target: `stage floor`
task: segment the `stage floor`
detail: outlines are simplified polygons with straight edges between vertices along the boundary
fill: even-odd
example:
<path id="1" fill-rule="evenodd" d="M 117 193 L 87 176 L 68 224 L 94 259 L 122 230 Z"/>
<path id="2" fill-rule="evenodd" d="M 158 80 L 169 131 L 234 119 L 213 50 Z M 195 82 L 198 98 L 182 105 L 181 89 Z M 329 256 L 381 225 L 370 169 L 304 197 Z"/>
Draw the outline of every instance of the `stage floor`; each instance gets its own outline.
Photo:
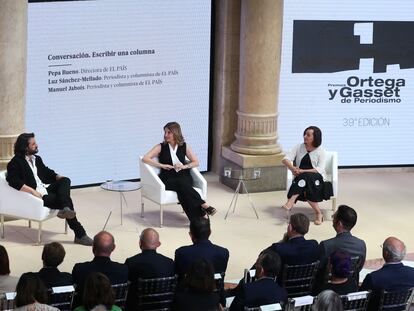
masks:
<path id="1" fill-rule="evenodd" d="M 395 168 L 391 169 L 342 169 L 339 173 L 339 187 L 338 204 L 346 204 L 356 209 L 358 216 L 358 223 L 351 233 L 367 241 L 367 259 L 376 259 L 381 257 L 381 245 L 387 236 L 396 236 L 406 243 L 408 253 L 414 253 L 414 240 L 413 229 L 414 209 L 412 197 L 414 189 L 414 168 Z M 227 280 L 238 279 L 242 276 L 244 268 L 249 267 L 254 263 L 259 252 L 271 244 L 280 240 L 286 230 L 286 213 L 280 206 L 285 202 L 286 192 L 282 191 L 250 194 L 261 219 L 257 220 L 245 194 L 239 196 L 235 214 L 230 214 L 226 221 L 224 217 L 233 195 L 233 190 L 219 183 L 218 176 L 212 173 L 203 174 L 208 182 L 208 203 L 219 211 L 211 218 L 212 228 L 211 242 L 228 248 L 230 252 L 229 264 L 226 275 Z M 124 193 L 129 206 L 124 206 L 123 226 L 120 222 L 120 199 L 118 193 L 107 191 L 97 187 L 72 190 L 72 195 L 78 217 L 91 237 L 102 229 L 110 211 L 113 211 L 106 228 L 115 236 L 116 248 L 112 256 L 112 260 L 124 262 L 126 258 L 139 252 L 138 241 L 139 232 L 148 227 L 154 227 L 160 233 L 161 245 L 158 251 L 173 259 L 175 248 L 191 243 L 188 231 L 188 222 L 179 205 L 169 205 L 164 208 L 164 227 L 159 229 L 159 207 L 146 199 L 145 219 L 140 217 L 140 191 Z M 42 246 L 35 245 L 37 234 L 37 224 L 31 229 L 27 227 L 27 221 L 18 221 L 6 222 L 5 237 L 0 243 L 4 245 L 9 253 L 12 275 L 17 276 L 26 271 L 38 271 L 42 266 L 41 256 Z M 65 236 L 63 220 L 55 218 L 44 223 L 43 242 L 57 241 L 63 244 L 66 250 L 66 257 L 59 270 L 71 272 L 73 265 L 78 262 L 89 261 L 93 257 L 92 248 L 73 244 L 73 232 L 69 231 Z M 311 225 L 307 238 L 319 241 L 335 236 L 331 221 L 326 220 L 321 226 Z M 292 212 L 304 212 L 313 220 L 314 216 L 310 207 L 301 202 Z M 371 261 L 367 269 L 380 265 L 380 261 Z M 323 202 L 320 207 L 330 210 L 330 202 Z M 372 262 L 379 263 L 373 266 Z"/>

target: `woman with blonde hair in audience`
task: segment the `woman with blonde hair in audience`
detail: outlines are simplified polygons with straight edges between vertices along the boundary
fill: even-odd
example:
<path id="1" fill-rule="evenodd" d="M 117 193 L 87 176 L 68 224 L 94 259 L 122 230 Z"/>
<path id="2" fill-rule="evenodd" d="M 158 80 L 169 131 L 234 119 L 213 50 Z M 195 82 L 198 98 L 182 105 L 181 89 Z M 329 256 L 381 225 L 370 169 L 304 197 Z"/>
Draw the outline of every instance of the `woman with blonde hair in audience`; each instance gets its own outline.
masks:
<path id="1" fill-rule="evenodd" d="M 11 276 L 10 275 L 9 259 L 8 254 L 4 246 L 0 245 L 0 293 L 9 292 L 14 292 L 17 284 L 18 278 Z"/>
<path id="2" fill-rule="evenodd" d="M 15 300 L 16 310 L 21 311 L 60 311 L 57 308 L 47 305 L 47 290 L 44 284 L 41 280 L 36 273 L 29 272 L 22 274 L 17 284 L 16 289 L 16 295 Z"/>

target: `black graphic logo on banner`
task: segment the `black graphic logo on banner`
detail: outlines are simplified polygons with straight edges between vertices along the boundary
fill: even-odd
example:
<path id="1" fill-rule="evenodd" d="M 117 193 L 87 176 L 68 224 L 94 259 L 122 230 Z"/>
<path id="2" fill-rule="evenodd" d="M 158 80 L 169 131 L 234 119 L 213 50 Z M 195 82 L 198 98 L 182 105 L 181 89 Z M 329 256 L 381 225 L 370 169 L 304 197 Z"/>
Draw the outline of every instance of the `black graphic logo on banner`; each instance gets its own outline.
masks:
<path id="1" fill-rule="evenodd" d="M 292 73 L 328 73 L 359 69 L 360 59 L 373 59 L 373 73 L 386 72 L 387 65 L 399 65 L 400 69 L 414 68 L 414 22 L 378 21 L 326 21 L 294 20 L 293 37 Z"/>

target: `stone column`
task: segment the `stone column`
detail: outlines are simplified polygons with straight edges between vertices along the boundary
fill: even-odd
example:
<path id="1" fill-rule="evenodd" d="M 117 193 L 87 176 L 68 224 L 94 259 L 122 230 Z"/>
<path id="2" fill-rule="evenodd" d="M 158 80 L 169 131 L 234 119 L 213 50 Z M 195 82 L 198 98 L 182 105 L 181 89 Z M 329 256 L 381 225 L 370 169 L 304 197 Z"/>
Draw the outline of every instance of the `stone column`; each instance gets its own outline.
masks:
<path id="1" fill-rule="evenodd" d="M 18 135 L 24 131 L 24 122 L 26 78 L 27 33 L 27 0 L 1 0 L 0 3 L 0 170 L 4 170 L 7 164 L 13 155 L 13 145 Z"/>
<path id="2" fill-rule="evenodd" d="M 255 168 L 262 168 L 262 178 L 253 182 L 248 187 L 250 191 L 264 191 L 284 189 L 285 177 L 285 168 L 281 165 L 282 151 L 277 141 L 277 108 L 280 67 L 283 7 L 283 0 L 241 0 L 240 53 L 239 82 L 239 98 L 237 114 L 237 129 L 235 133 L 236 140 L 228 147 L 223 145 L 222 156 L 225 160 L 222 164 L 231 166 L 235 169 L 251 170 Z M 223 183 L 234 186 L 234 181 L 224 178 L 220 178 Z"/>
<path id="3" fill-rule="evenodd" d="M 218 174 L 220 173 L 221 157 L 221 149 L 223 145 L 230 145 L 234 139 L 234 133 L 237 127 L 237 117 L 236 112 L 238 108 L 239 82 L 239 65 L 240 43 L 240 0 L 224 0 L 215 2 L 215 32 L 214 75 L 214 85 L 212 131 L 213 138 L 212 163 L 211 170 Z"/>

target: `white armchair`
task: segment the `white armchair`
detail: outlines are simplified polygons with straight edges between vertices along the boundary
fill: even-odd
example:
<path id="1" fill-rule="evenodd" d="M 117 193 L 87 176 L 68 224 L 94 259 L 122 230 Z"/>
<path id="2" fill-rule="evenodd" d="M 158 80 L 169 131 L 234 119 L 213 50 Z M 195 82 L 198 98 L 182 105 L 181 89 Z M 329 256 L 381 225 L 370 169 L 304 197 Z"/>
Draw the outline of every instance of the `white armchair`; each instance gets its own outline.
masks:
<path id="1" fill-rule="evenodd" d="M 19 191 L 9 186 L 6 177 L 6 171 L 0 171 L 0 210 L 1 232 L 1 237 L 4 238 L 4 217 L 6 216 L 17 219 L 25 219 L 29 220 L 29 228 L 31 225 L 31 221 L 35 221 L 39 223 L 38 238 L 38 244 L 41 244 L 42 222 L 51 218 L 57 216 L 58 210 L 50 209 L 43 205 L 43 200 L 28 193 Z M 65 220 L 65 233 L 67 233 L 67 224 Z"/>
<path id="2" fill-rule="evenodd" d="M 337 152 L 335 151 L 326 151 L 326 159 L 325 170 L 327 177 L 327 181 L 330 181 L 332 183 L 333 191 L 333 196 L 329 199 L 332 200 L 332 211 L 335 212 L 336 210 L 336 201 L 338 193 L 338 159 Z M 287 170 L 287 174 L 286 187 L 287 191 L 288 191 L 293 180 L 293 176 L 292 172 L 288 169 Z"/>
<path id="3" fill-rule="evenodd" d="M 141 189 L 141 217 L 144 217 L 144 197 L 160 206 L 160 228 L 163 224 L 163 205 L 173 204 L 177 204 L 178 200 L 176 192 L 165 189 L 165 185 L 158 176 L 160 169 L 147 164 L 142 161 L 142 155 L 140 158 L 140 175 L 142 188 Z M 207 194 L 207 182 L 197 168 L 192 168 L 190 172 L 193 179 L 193 187 L 200 195 L 203 200 L 206 200 Z"/>

